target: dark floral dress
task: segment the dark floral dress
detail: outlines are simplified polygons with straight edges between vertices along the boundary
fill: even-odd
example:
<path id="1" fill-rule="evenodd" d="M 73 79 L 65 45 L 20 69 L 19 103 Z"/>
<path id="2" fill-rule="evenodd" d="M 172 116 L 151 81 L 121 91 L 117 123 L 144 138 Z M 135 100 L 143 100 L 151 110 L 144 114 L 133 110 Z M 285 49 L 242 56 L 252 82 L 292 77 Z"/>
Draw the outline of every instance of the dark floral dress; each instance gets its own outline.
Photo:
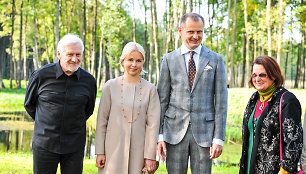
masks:
<path id="1" fill-rule="evenodd" d="M 281 118 L 282 126 L 282 144 L 283 158 L 280 162 L 280 140 L 279 111 L 280 98 L 283 93 L 287 91 L 284 87 L 280 87 L 273 92 L 272 98 L 268 105 L 262 113 L 258 121 L 255 134 L 250 164 L 250 174 L 277 174 L 281 167 L 285 170 L 291 173 L 296 173 L 303 145 L 303 133 L 301 121 L 301 107 L 299 102 L 295 95 L 288 91 L 283 97 L 282 104 Z M 243 144 L 242 145 L 242 155 L 240 161 L 240 174 L 247 174 L 247 164 L 249 137 L 250 133 L 247 125 L 251 114 L 259 98 L 258 92 L 255 92 L 251 97 L 246 108 L 244 115 L 242 133 Z"/>

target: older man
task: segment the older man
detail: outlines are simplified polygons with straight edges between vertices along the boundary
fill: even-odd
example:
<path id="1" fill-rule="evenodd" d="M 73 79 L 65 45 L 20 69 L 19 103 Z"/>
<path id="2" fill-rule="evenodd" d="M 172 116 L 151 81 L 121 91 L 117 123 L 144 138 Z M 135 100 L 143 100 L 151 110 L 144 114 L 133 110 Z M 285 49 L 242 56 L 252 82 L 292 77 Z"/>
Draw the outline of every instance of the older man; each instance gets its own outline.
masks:
<path id="1" fill-rule="evenodd" d="M 94 109 L 97 89 L 95 78 L 80 67 L 81 60 L 84 47 L 82 40 L 77 35 L 67 34 L 58 42 L 57 53 L 59 62 L 46 65 L 33 72 L 30 78 L 26 93 L 24 107 L 29 114 L 35 121 L 32 141 L 33 153 L 33 170 L 35 174 L 56 174 L 58 165 L 60 163 L 62 174 L 81 174 L 83 169 L 83 164 L 84 150 L 86 135 L 86 121 L 92 114 Z"/>
<path id="2" fill-rule="evenodd" d="M 161 68 L 160 78 L 158 84 L 158 91 L 161 103 L 160 140 L 158 144 L 158 154 L 163 161 L 166 156 L 166 166 L 169 174 L 187 174 L 188 160 L 190 157 L 190 163 L 192 174 L 206 174 L 211 173 L 212 159 L 221 156 L 223 141 L 225 138 L 225 130 L 227 111 L 227 89 L 224 63 L 221 55 L 210 50 L 201 44 L 203 35 L 204 21 L 203 17 L 195 13 L 187 13 L 181 19 L 178 31 L 183 41 L 182 47 L 164 56 Z"/>

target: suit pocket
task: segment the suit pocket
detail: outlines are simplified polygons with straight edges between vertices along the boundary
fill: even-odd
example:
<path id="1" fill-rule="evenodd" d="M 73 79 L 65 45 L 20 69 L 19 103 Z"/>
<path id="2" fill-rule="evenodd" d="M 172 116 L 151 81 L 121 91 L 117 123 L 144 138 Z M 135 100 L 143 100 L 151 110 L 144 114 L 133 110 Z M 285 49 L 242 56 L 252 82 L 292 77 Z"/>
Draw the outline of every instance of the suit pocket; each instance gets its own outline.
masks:
<path id="1" fill-rule="evenodd" d="M 214 121 L 214 114 L 206 114 L 204 115 L 205 121 Z"/>
<path id="2" fill-rule="evenodd" d="M 166 110 L 165 115 L 166 117 L 174 119 L 176 116 L 175 109 L 171 107 L 170 107 Z"/>

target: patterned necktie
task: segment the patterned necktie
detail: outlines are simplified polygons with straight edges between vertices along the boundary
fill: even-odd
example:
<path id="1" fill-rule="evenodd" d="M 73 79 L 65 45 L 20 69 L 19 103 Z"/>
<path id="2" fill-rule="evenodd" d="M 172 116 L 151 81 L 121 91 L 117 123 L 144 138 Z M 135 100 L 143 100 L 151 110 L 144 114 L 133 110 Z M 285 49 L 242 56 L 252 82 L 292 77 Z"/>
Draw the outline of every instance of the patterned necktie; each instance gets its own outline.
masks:
<path id="1" fill-rule="evenodd" d="M 188 62 L 188 75 L 190 90 L 192 89 L 193 84 L 196 73 L 196 68 L 195 63 L 193 57 L 194 53 L 195 53 L 194 51 L 190 51 L 190 58 Z"/>

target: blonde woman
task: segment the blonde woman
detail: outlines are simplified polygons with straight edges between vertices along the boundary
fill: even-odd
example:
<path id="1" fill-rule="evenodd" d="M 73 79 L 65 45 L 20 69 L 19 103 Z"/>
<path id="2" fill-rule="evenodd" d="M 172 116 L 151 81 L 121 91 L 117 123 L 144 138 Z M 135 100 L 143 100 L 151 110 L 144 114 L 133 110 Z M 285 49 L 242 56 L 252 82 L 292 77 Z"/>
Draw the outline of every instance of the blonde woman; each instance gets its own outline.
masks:
<path id="1" fill-rule="evenodd" d="M 160 120 L 160 104 L 158 95 L 155 86 L 139 76 L 142 71 L 142 67 L 145 60 L 144 48 L 136 42 L 130 42 L 125 45 L 120 59 L 121 67 L 124 72 L 123 76 L 107 81 L 103 87 L 97 119 L 96 139 L 95 148 L 97 156 L 96 160 L 96 164 L 99 174 L 140 174 L 143 167 L 147 168 L 148 172 L 153 172 L 157 169 L 155 160 L 156 152 L 156 146 Z"/>

